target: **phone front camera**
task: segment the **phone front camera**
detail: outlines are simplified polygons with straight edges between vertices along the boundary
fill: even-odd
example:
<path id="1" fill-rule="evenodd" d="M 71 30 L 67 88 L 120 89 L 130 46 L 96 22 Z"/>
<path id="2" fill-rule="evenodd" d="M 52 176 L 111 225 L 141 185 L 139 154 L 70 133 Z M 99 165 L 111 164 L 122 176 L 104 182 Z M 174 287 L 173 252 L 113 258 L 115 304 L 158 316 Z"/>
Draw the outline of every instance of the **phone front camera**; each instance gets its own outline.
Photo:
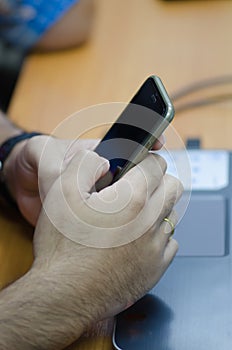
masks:
<path id="1" fill-rule="evenodd" d="M 157 102 L 157 99 L 154 93 L 153 95 L 152 93 L 151 98 L 152 102 L 155 103 Z"/>

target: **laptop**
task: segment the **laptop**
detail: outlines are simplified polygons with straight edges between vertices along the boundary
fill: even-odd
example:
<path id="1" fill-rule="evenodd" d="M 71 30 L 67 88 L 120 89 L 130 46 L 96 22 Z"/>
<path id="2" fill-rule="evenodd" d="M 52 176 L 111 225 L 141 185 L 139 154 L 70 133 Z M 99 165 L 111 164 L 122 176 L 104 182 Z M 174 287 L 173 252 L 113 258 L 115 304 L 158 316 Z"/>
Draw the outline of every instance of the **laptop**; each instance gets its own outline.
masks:
<path id="1" fill-rule="evenodd" d="M 232 153 L 224 150 L 188 150 L 192 175 L 192 189 L 189 203 L 184 214 L 175 231 L 175 237 L 179 244 L 179 250 L 173 262 L 157 285 L 146 295 L 131 307 L 117 316 L 113 336 L 113 344 L 115 349 L 128 350 L 232 350 L 232 260 L 231 256 L 232 180 Z M 179 155 L 178 150 L 174 156 L 178 160 Z M 173 173 L 168 167 L 167 172 Z"/>

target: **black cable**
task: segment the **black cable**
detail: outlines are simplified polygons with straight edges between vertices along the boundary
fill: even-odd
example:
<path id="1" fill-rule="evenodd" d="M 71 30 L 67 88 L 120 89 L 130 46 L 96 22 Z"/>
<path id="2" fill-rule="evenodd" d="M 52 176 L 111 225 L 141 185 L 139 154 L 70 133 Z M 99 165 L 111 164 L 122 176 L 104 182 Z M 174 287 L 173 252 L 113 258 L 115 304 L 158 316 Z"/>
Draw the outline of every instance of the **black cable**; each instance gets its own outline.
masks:
<path id="1" fill-rule="evenodd" d="M 178 100 L 191 94 L 205 89 L 220 85 L 232 84 L 232 75 L 222 76 L 216 77 L 201 81 L 199 81 L 181 89 L 171 95 L 171 98 L 174 104 Z M 220 94 L 205 98 L 198 99 L 185 103 L 180 103 L 180 105 L 175 107 L 176 112 L 180 113 L 184 111 L 199 107 L 222 102 L 232 100 L 232 93 L 226 93 L 224 94 Z"/>
<path id="2" fill-rule="evenodd" d="M 227 94 L 217 95 L 203 99 L 199 99 L 194 101 L 179 105 L 181 106 L 175 106 L 175 111 L 179 113 L 184 111 L 196 108 L 203 106 L 212 105 L 210 104 L 215 104 L 226 101 L 231 100 L 232 102 L 232 92 L 231 94 Z"/>
<path id="3" fill-rule="evenodd" d="M 201 81 L 199 81 L 187 86 L 187 87 L 182 88 L 176 92 L 171 95 L 172 100 L 175 101 L 200 90 L 207 89 L 205 88 L 213 87 L 219 85 L 232 84 L 232 75 L 227 75 L 225 76 L 221 76 L 208 79 Z"/>

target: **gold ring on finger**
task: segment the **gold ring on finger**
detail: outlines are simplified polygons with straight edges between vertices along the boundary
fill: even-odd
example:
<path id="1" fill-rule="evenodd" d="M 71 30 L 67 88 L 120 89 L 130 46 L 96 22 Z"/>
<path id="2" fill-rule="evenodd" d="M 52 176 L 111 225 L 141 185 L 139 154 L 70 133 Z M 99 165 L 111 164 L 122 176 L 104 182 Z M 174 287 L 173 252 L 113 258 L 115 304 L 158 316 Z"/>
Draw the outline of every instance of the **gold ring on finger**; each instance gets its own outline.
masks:
<path id="1" fill-rule="evenodd" d="M 167 222 L 170 226 L 171 228 L 170 236 L 172 236 L 174 234 L 175 230 L 175 225 L 174 224 L 169 218 L 165 217 L 163 221 Z"/>

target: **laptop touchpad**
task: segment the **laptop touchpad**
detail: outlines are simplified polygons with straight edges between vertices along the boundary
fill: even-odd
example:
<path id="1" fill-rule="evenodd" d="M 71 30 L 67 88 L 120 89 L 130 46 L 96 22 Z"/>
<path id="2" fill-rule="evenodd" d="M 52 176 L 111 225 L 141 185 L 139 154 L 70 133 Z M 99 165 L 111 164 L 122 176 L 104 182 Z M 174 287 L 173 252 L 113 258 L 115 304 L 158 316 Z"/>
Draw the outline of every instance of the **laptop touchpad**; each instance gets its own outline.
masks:
<path id="1" fill-rule="evenodd" d="M 179 244 L 179 250 L 177 254 L 179 256 L 221 256 L 225 255 L 225 240 L 226 236 L 225 232 L 226 228 L 226 224 L 225 220 L 226 216 L 226 202 L 224 197 L 216 194 L 215 196 L 209 195 L 192 195 L 188 208 L 184 216 L 176 228 L 175 237 Z"/>

